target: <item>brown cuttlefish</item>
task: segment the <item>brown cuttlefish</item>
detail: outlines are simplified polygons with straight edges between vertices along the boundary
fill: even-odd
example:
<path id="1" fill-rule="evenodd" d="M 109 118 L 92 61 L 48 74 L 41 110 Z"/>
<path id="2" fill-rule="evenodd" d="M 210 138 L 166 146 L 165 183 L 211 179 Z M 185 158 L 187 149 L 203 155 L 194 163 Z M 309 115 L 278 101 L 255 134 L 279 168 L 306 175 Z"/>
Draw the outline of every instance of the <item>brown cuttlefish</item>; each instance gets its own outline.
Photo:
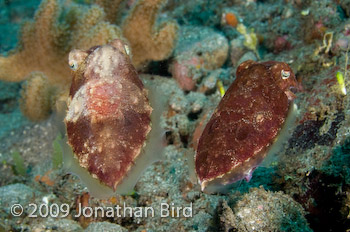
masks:
<path id="1" fill-rule="evenodd" d="M 211 118 L 204 129 L 199 139 L 195 157 L 195 170 L 201 185 L 202 191 L 211 192 L 215 192 L 222 186 L 244 179 L 249 181 L 255 168 L 262 163 L 272 146 L 276 141 L 287 121 L 288 116 L 294 107 L 292 103 L 295 96 L 291 89 L 299 89 L 299 85 L 292 70 L 286 63 L 271 61 L 259 63 L 250 60 L 244 62 L 238 66 L 236 74 L 236 79 L 229 88 L 214 112 Z"/>
<path id="2" fill-rule="evenodd" d="M 154 91 L 148 91 L 139 77 L 137 72 L 131 63 L 128 47 L 122 40 L 116 39 L 107 44 L 93 47 L 88 50 L 72 50 L 69 55 L 69 64 L 72 69 L 73 76 L 68 101 L 68 109 L 65 118 L 68 148 L 62 144 L 65 150 L 64 163 L 68 170 L 78 175 L 94 196 L 105 198 L 111 196 L 114 192 L 126 194 L 131 192 L 141 173 L 153 162 L 160 158 L 164 133 L 159 124 L 161 113 L 156 101 L 161 97 L 155 95 Z M 155 109 L 151 109 L 156 105 Z"/>

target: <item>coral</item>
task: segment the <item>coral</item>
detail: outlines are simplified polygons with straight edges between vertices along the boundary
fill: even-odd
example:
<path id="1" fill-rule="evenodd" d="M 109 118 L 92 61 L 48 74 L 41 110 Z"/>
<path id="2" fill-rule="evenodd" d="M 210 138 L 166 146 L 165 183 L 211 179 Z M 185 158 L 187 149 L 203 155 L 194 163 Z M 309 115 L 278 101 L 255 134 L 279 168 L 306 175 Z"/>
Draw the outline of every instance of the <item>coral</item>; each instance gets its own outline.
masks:
<path id="1" fill-rule="evenodd" d="M 170 75 L 167 69 L 174 59 L 151 63 L 147 72 L 164 76 L 139 75 L 142 81 L 148 80 L 161 93 L 161 99 L 168 103 L 161 119 L 166 130 L 166 146 L 162 161 L 148 167 L 135 186 L 136 193 L 132 196 L 122 196 L 115 194 L 113 200 L 99 200 L 90 196 L 88 207 L 122 206 L 125 201 L 128 206 L 153 207 L 157 210 L 155 217 L 108 217 L 100 213 L 92 221 L 88 230 L 120 230 L 120 225 L 129 231 L 220 231 L 217 207 L 221 200 L 227 200 L 225 215 L 221 214 L 227 231 L 256 231 L 307 231 L 300 221 L 305 222 L 291 196 L 308 211 L 306 217 L 314 231 L 344 231 L 349 228 L 349 208 L 339 206 L 350 205 L 350 195 L 344 200 L 344 191 L 349 192 L 350 174 L 349 170 L 350 154 L 349 143 L 342 140 L 350 135 L 350 97 L 341 93 L 336 77 L 337 70 L 343 74 L 345 85 L 349 93 L 349 72 L 344 59 L 349 42 L 349 35 L 338 36 L 350 19 L 344 17 L 338 25 L 332 25 L 322 7 L 315 7 L 318 1 L 284 0 L 256 0 L 208 1 L 168 0 L 177 6 L 159 13 L 155 25 L 173 16 L 181 26 L 177 39 L 182 41 L 180 30 L 186 27 L 196 27 L 207 28 L 231 41 L 231 62 L 215 55 L 214 51 L 224 51 L 223 46 L 206 53 L 208 43 L 192 51 L 198 40 L 189 46 L 174 50 L 174 58 L 182 51 L 191 51 L 192 64 L 184 59 L 178 70 L 185 66 L 193 68 L 186 74 L 194 91 L 184 91 Z M 254 28 L 259 41 L 264 43 L 258 46 L 262 60 L 276 60 L 288 63 L 296 73 L 299 83 L 303 84 L 304 90 L 298 93 L 295 101 L 300 111 L 297 122 L 290 130 L 292 137 L 278 153 L 278 162 L 260 164 L 250 182 L 240 181 L 229 189 L 227 194 L 203 194 L 197 181 L 189 178 L 194 172 L 194 149 L 204 127 L 221 98 L 216 85 L 222 81 L 225 89 L 236 79 L 235 70 L 244 59 L 257 59 L 253 51 L 244 45 L 245 37 L 231 26 L 219 23 L 224 12 L 234 12 L 240 23 L 244 23 L 249 34 L 249 28 Z M 21 217 L 12 217 L 9 210 L 11 205 L 7 204 L 0 213 L 0 231 L 39 231 L 43 230 L 82 231 L 80 219 L 74 218 L 79 198 L 88 186 L 74 175 L 68 174 L 65 169 L 54 169 L 49 179 L 45 173 L 51 168 L 52 141 L 57 133 L 54 116 L 41 123 L 30 123 L 19 114 L 17 95 L 4 97 L 12 91 L 19 93 L 20 83 L 10 83 L 16 88 L 2 89 L 3 94 L 0 98 L 1 119 L 0 134 L 1 139 L 0 158 L 1 185 L 17 182 L 24 182 L 29 186 L 42 189 L 42 194 L 26 194 L 26 185 L 18 186 L 11 194 L 16 198 L 24 196 L 26 201 L 19 199 L 10 202 L 25 204 L 31 203 L 68 204 L 70 213 L 65 220 L 51 217 L 28 220 L 28 206 Z M 93 21 L 104 17 L 100 7 L 104 9 L 107 20 L 117 25 L 130 14 L 127 3 L 133 6 L 144 1 L 126 0 L 117 8 L 118 0 L 58 0 L 70 8 L 60 13 L 57 41 L 63 54 L 80 42 L 96 38 L 85 39 L 90 30 L 75 31 L 81 24 L 89 25 L 86 29 L 94 27 Z M 48 105 L 43 115 L 48 115 L 57 98 L 68 99 L 65 93 L 71 80 L 67 77 L 67 84 L 52 84 L 48 72 L 38 69 L 27 74 L 23 92 L 32 98 L 29 109 L 44 108 L 40 105 Z M 158 216 L 159 206 L 163 202 L 172 203 L 176 206 L 186 206 L 193 203 L 193 218 L 179 218 L 177 213 L 165 218 Z M 23 156 L 27 170 L 25 177 L 13 176 L 11 148 L 17 148 Z M 334 31 L 334 37 L 329 52 L 325 55 L 326 47 L 318 54 L 319 58 L 312 56 L 313 51 L 322 43 L 322 35 L 328 31 Z M 341 12 L 350 9 L 349 0 L 321 0 L 332 6 L 337 6 L 334 16 L 341 18 Z M 11 34 L 11 46 L 4 46 L 8 31 L 1 24 L 0 50 L 6 52 L 16 43 Z M 319 31 L 320 41 L 310 37 L 310 45 L 304 44 L 304 28 Z M 244 195 L 247 190 L 261 185 L 272 191 L 282 191 L 290 197 L 274 192 L 261 191 Z M 8 3 L 19 8 L 17 2 L 34 2 L 23 0 L 4 1 L 0 2 L 0 13 L 6 11 Z M 11 15 L 11 19 L 18 21 L 22 16 L 22 8 Z M 211 70 L 205 67 L 207 60 L 210 65 L 226 63 Z M 319 57 L 327 63 L 332 61 L 335 66 L 323 67 Z M 278 36 L 286 36 L 294 49 L 288 50 L 285 39 Z M 87 13 L 94 14 L 94 20 L 82 20 Z M 5 105 L 14 105 L 13 114 Z M 71 4 L 83 3 L 82 8 Z M 116 10 L 120 11 L 115 15 L 108 13 Z M 314 11 L 319 15 L 312 21 Z M 100 3 L 98 8 L 89 3 Z M 319 68 L 327 69 L 322 75 Z M 310 17 L 300 14 L 307 11 Z M 273 53 L 276 39 L 276 50 L 277 54 Z M 3 197 L 3 205 L 9 201 Z M 253 148 L 255 143 L 247 140 Z M 290 227 L 281 227 L 284 222 Z M 15 27 L 13 21 L 7 24 Z M 151 105 L 154 111 L 159 107 Z M 14 115 L 18 120 L 13 122 Z M 250 102 L 255 103 L 255 97 Z M 45 63 L 50 66 L 55 64 Z"/>
<path id="2" fill-rule="evenodd" d="M 53 49 L 55 42 L 53 34 L 59 28 L 54 26 L 56 22 L 55 21 L 59 14 L 59 4 L 55 1 L 43 1 L 36 14 L 34 22 L 28 22 L 23 26 L 20 41 L 20 48 L 16 53 L 9 56 L 9 57 L 0 57 L 0 79 L 7 81 L 20 81 L 26 79 L 30 72 L 35 71 L 52 74 L 48 76 L 58 80 L 65 78 L 65 79 L 69 78 L 69 70 L 60 68 L 65 65 L 65 60 L 60 56 L 57 49 Z M 53 68 L 50 64 L 56 64 Z M 54 78 L 59 75 L 62 78 Z"/>
<path id="3" fill-rule="evenodd" d="M 72 22 L 70 22 L 72 25 L 70 29 L 66 29 L 70 36 L 70 40 L 66 42 L 68 46 L 66 46 L 65 52 L 65 62 L 67 62 L 68 56 L 69 51 L 73 49 L 88 49 L 93 46 L 101 44 L 105 44 L 117 38 L 122 38 L 122 34 L 120 28 L 105 21 L 106 20 L 106 16 L 104 12 L 99 6 L 93 5 L 87 8 L 79 8 L 81 7 L 73 4 L 71 14 L 73 14 L 76 19 Z M 68 17 L 67 15 L 67 20 L 71 20 Z"/>
<path id="4" fill-rule="evenodd" d="M 133 65 L 139 70 L 151 60 L 157 61 L 165 59 L 170 55 L 175 45 L 175 41 L 177 37 L 177 31 L 178 25 L 174 22 L 166 22 L 158 27 L 155 26 L 156 17 L 162 5 L 166 3 L 166 0 L 140 0 L 135 5 L 131 12 L 123 23 L 122 28 L 123 34 L 130 43 L 131 49 Z"/>
<path id="5" fill-rule="evenodd" d="M 95 3 L 104 9 L 104 11 L 106 14 L 106 19 L 111 23 L 115 23 L 117 19 L 118 14 L 118 10 L 123 0 L 95 0 Z"/>
<path id="6" fill-rule="evenodd" d="M 51 89 L 56 89 L 55 93 L 56 97 L 61 96 L 67 91 L 71 81 L 70 74 L 70 70 L 67 64 L 68 52 L 73 48 L 78 48 L 85 49 L 97 44 L 103 44 L 121 35 L 119 28 L 104 21 L 105 15 L 102 9 L 96 6 L 85 7 L 74 5 L 65 9 L 59 4 L 57 0 L 44 0 L 41 4 L 35 16 L 35 20 L 24 24 L 21 35 L 19 48 L 7 57 L 0 57 L 0 80 L 16 82 L 28 79 L 27 85 L 22 92 L 23 99 L 22 104 L 23 113 L 33 120 L 41 120 L 48 116 L 49 109 L 48 104 L 53 97 Z"/>
<path id="7" fill-rule="evenodd" d="M 67 100 L 68 91 L 71 81 L 69 68 L 67 64 L 68 54 L 73 48 L 86 49 L 99 44 L 105 44 L 115 38 L 120 38 L 127 42 L 123 37 L 120 29 L 106 21 L 115 22 L 116 12 L 122 0 L 97 0 L 96 3 L 103 7 L 106 13 L 97 5 L 88 6 L 75 4 L 64 6 L 56 0 L 44 0 L 37 11 L 34 21 L 28 22 L 23 26 L 20 41 L 20 46 L 9 57 L 0 57 L 0 80 L 18 82 L 28 80 L 22 92 L 22 101 L 21 108 L 26 116 L 33 121 L 39 121 L 49 116 L 51 111 L 57 108 L 56 102 L 59 98 L 63 101 Z M 177 24 L 170 22 L 166 23 L 157 30 L 154 27 L 156 16 L 164 1 L 145 0 L 137 3 L 123 25 L 123 32 L 129 41 L 134 55 L 133 61 L 139 68 L 151 60 L 162 60 L 169 56 L 175 43 Z"/>
<path id="8" fill-rule="evenodd" d="M 48 80 L 46 76 L 41 72 L 33 72 L 28 75 L 28 79 L 23 87 L 22 92 L 22 97 L 20 103 L 21 110 L 30 120 L 35 121 L 39 121 L 44 119 L 48 117 L 51 112 L 52 106 L 52 97 L 54 93 L 54 88 L 50 85 Z"/>

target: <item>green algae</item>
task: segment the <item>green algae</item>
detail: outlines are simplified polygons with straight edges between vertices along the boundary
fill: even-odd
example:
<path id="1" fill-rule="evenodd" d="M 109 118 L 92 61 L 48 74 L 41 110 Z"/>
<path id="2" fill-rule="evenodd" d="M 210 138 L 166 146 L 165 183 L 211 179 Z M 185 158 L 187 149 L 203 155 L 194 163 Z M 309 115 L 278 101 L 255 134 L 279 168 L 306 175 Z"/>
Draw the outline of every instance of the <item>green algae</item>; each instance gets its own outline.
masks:
<path id="1" fill-rule="evenodd" d="M 62 139 L 60 134 L 59 133 L 53 142 L 52 147 L 53 147 L 52 160 L 52 167 L 55 169 L 57 169 L 61 167 L 63 162 L 63 152 L 61 147 L 59 141 L 63 140 Z"/>
<path id="2" fill-rule="evenodd" d="M 17 151 L 13 151 L 15 152 L 12 152 L 13 166 L 14 173 L 17 175 L 25 176 L 26 174 L 27 169 L 25 165 L 24 160 L 20 153 Z"/>

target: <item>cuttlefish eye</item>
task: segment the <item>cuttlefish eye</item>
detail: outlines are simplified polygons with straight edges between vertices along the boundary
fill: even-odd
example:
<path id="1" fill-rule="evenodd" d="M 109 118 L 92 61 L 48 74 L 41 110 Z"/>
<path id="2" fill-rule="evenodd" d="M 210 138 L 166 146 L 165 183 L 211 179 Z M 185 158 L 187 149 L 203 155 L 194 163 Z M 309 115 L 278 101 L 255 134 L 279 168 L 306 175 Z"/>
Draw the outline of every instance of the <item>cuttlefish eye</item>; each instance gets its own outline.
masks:
<path id="1" fill-rule="evenodd" d="M 283 78 L 284 80 L 289 78 L 290 76 L 290 71 L 286 71 L 282 70 L 281 73 L 282 80 Z"/>
<path id="2" fill-rule="evenodd" d="M 73 71 L 76 71 L 80 65 L 81 63 L 82 65 L 85 59 L 88 55 L 90 53 L 76 49 L 74 49 L 69 53 L 68 58 L 68 63 L 70 67 Z"/>
<path id="3" fill-rule="evenodd" d="M 130 55 L 130 50 L 128 46 L 126 45 L 124 45 L 124 48 L 126 55 Z"/>
<path id="4" fill-rule="evenodd" d="M 78 65 L 76 61 L 73 61 L 69 63 L 70 68 L 74 71 L 76 71 L 78 67 Z"/>

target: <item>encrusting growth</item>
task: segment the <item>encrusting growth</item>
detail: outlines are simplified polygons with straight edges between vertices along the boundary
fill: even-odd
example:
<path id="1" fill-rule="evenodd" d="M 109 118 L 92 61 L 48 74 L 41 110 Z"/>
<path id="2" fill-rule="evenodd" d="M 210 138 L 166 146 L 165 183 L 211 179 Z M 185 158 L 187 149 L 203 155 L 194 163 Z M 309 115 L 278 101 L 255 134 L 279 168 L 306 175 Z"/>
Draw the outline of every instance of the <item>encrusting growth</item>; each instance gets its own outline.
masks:
<path id="1" fill-rule="evenodd" d="M 168 22 L 164 23 L 159 27 L 155 27 L 156 17 L 162 5 L 166 3 L 166 0 L 139 0 L 131 11 L 131 12 L 122 25 L 123 35 L 129 42 L 131 47 L 132 59 L 133 64 L 137 69 L 141 69 L 145 65 L 151 60 L 158 61 L 163 60 L 169 57 L 175 45 L 175 41 L 177 36 L 177 31 L 178 25 L 174 22 Z"/>

